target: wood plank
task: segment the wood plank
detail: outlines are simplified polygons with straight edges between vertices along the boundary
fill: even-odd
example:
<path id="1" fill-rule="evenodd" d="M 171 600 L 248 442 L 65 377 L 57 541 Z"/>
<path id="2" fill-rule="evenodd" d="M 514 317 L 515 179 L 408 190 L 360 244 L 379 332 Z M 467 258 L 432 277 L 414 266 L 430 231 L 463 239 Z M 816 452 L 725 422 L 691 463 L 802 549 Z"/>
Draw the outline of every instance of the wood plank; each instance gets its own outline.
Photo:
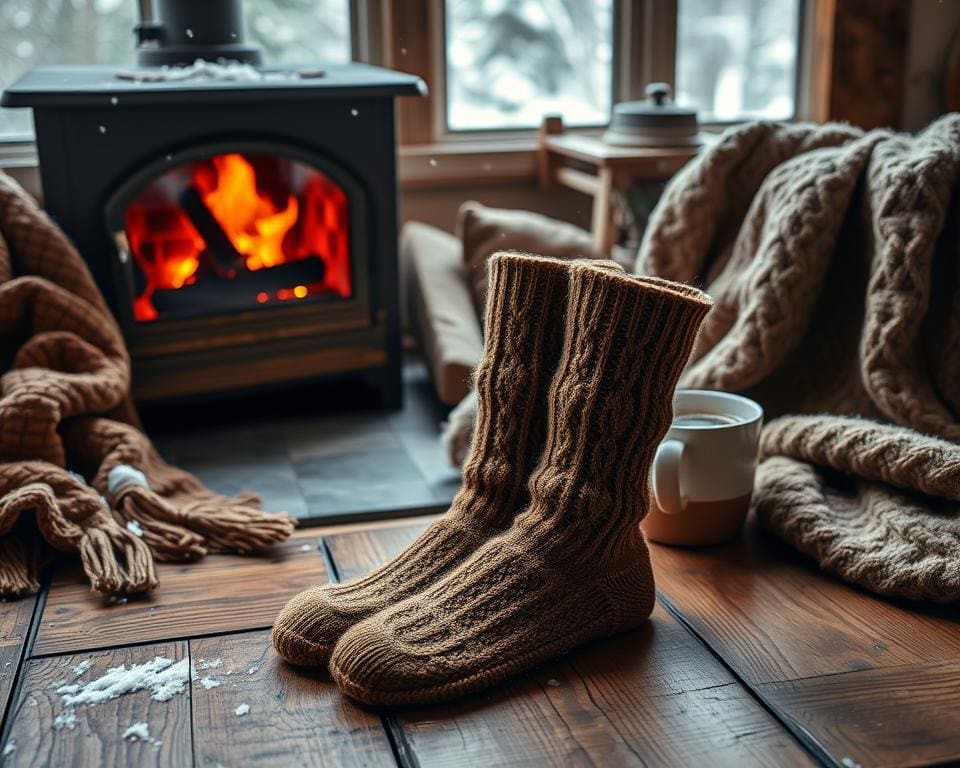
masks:
<path id="1" fill-rule="evenodd" d="M 191 765 L 190 688 L 164 702 L 155 701 L 147 690 L 130 693 L 100 704 L 74 707 L 75 727 L 55 725 L 57 716 L 67 713 L 62 698 L 55 690 L 65 682 L 96 680 L 111 667 L 149 662 L 159 655 L 177 661 L 187 658 L 187 646 L 184 641 L 75 655 L 31 660 L 16 705 L 13 722 L 5 748 L 14 750 L 5 757 L 4 765 L 88 766 L 93 765 L 114 766 L 131 765 L 178 766 Z M 137 723 L 147 723 L 151 741 L 125 740 L 123 735 L 127 728 Z M 93 665 L 78 677 L 71 668 L 89 659 Z"/>
<path id="2" fill-rule="evenodd" d="M 92 593 L 77 564 L 67 565 L 54 577 L 34 648 L 34 655 L 54 654 L 124 644 L 140 643 L 270 627 L 280 609 L 292 595 L 310 586 L 329 581 L 316 534 L 306 529 L 257 556 L 211 555 L 191 564 L 165 564 L 158 566 L 160 585 L 151 596 L 111 605 Z"/>
<path id="3" fill-rule="evenodd" d="M 24 647 L 30 635 L 30 628 L 38 596 L 33 595 L 18 600 L 0 603 L 0 717 L 7 709 L 8 703 L 13 690 L 24 654 Z"/>
<path id="4" fill-rule="evenodd" d="M 655 544 L 650 545 L 659 594 L 741 678 L 752 684 L 933 661 L 960 659 L 960 622 L 955 611 L 885 600 L 851 587 L 818 570 L 814 563 L 750 524 L 739 539 L 725 546 L 699 549 L 673 548 Z"/>
<path id="5" fill-rule="evenodd" d="M 276 765 L 328 766 L 394 765 L 394 761 L 389 740 L 379 717 L 353 704 L 341 695 L 325 673 L 312 673 L 285 665 L 272 650 L 269 631 L 190 640 L 191 655 L 199 678 L 207 677 L 220 684 L 207 689 L 198 678 L 193 684 L 193 725 L 197 765 L 205 766 Z M 250 708 L 246 715 L 237 715 L 237 708 L 244 705 Z"/>
<path id="6" fill-rule="evenodd" d="M 781 721 L 818 746 L 839 765 L 924 764 L 960 759 L 958 732 L 960 648 L 960 619 L 955 610 L 881 599 L 820 572 L 815 564 L 750 524 L 739 539 L 726 546 L 693 550 L 651 545 L 660 596 L 771 708 Z"/>
<path id="7" fill-rule="evenodd" d="M 780 683 L 768 683 L 760 687 L 764 697 L 777 709 L 788 714 L 796 725 L 807 730 L 844 766 L 909 766 L 953 764 L 960 762 L 960 661 L 942 663 L 916 664 L 883 669 L 874 669 Z"/>
<path id="8" fill-rule="evenodd" d="M 713 656 L 672 617 L 658 606 L 650 623 L 635 632 L 595 644 L 571 656 L 485 694 L 433 709 L 411 709 L 394 714 L 403 731 L 404 747 L 420 765 L 467 765 L 490 766 L 557 764 L 735 765 L 810 764 L 809 757 Z M 420 533 L 422 525 L 332 535 L 325 539 L 341 578 L 355 578 L 396 554 Z"/>
<path id="9" fill-rule="evenodd" d="M 347 581 L 364 575 L 374 568 L 392 559 L 417 538 L 430 521 L 421 521 L 414 524 L 346 532 L 323 537 L 336 569 L 339 581 Z"/>
<path id="10" fill-rule="evenodd" d="M 649 623 L 642 629 L 596 644 L 486 694 L 437 708 L 405 710 L 394 715 L 403 726 L 407 747 L 422 766 L 608 765 L 722 766 L 811 765 L 815 764 L 780 724 L 683 628 L 658 605 Z"/>

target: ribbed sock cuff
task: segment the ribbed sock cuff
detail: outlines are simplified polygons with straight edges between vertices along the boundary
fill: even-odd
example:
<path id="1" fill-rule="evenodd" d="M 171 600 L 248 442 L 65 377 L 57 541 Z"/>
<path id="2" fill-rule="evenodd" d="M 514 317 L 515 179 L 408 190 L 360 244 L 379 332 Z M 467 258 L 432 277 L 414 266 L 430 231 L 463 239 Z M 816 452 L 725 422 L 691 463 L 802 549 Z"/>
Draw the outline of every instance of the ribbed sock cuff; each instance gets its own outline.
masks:
<path id="1" fill-rule="evenodd" d="M 510 252 L 500 252 L 493 255 L 488 262 L 489 279 L 484 329 L 489 337 L 502 330 L 502 320 L 514 320 L 513 316 L 504 318 L 504 313 L 522 313 L 526 322 L 545 316 L 562 317 L 565 310 L 565 303 L 570 275 L 571 262 L 529 254 Z"/>
<path id="2" fill-rule="evenodd" d="M 700 325 L 713 303 L 709 296 L 694 287 L 656 278 L 636 277 L 579 263 L 571 269 L 570 302 L 567 319 L 567 331 L 574 343 L 583 335 L 610 334 L 609 343 L 601 344 L 595 339 L 586 341 L 605 356 L 620 354 L 638 354 L 636 363 L 654 367 L 652 373 L 666 385 L 672 387 L 686 363 Z"/>

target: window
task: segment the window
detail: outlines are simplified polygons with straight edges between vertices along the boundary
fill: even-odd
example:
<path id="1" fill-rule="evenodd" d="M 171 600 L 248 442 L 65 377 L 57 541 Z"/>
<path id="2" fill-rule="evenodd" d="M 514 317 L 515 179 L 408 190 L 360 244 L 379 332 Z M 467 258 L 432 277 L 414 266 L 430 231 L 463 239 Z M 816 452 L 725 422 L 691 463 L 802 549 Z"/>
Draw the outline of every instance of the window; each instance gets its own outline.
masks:
<path id="1" fill-rule="evenodd" d="M 133 36 L 131 31 L 135 22 L 136 3 L 123 0 L 0 0 L 0 87 L 11 83 L 27 70 L 40 65 L 89 63 L 102 64 L 131 64 L 133 59 Z M 0 109 L 0 134 L 32 134 L 30 110 L 14 110 Z"/>
<path id="2" fill-rule="evenodd" d="M 451 130 L 537 127 L 546 113 L 560 113 L 571 125 L 601 125 L 608 120 L 613 89 L 613 0 L 445 0 L 446 63 L 446 123 Z"/>
<path id="3" fill-rule="evenodd" d="M 676 101 L 698 108 L 701 121 L 725 121 L 749 118 L 788 119 L 794 117 L 798 50 L 799 0 L 678 0 L 676 75 Z"/>
<path id="4" fill-rule="evenodd" d="M 507 129 L 531 132 L 546 114 L 561 114 L 567 126 L 601 126 L 607 122 L 613 102 L 641 98 L 648 81 L 674 82 L 677 101 L 698 108 L 702 122 L 722 122 L 753 118 L 790 119 L 796 114 L 801 9 L 813 0 L 243 0 L 248 40 L 262 47 L 267 63 L 339 62 L 354 56 L 420 75 L 432 86 L 429 98 L 400 100 L 398 128 L 402 143 L 427 146 L 446 139 L 481 139 L 484 131 Z M 0 0 L 0 88 L 31 67 L 59 63 L 96 63 L 128 66 L 136 63 L 133 35 L 137 3 L 132 0 Z M 0 138 L 31 133 L 29 110 L 0 110 Z"/>
<path id="5" fill-rule="evenodd" d="M 0 0 L 0 88 L 12 82 L 31 67 L 55 64 L 107 64 L 132 66 L 135 62 L 135 42 L 132 30 L 136 20 L 136 3 L 131 0 Z M 350 31 L 349 0 L 245 0 L 246 39 L 261 46 L 267 63 L 301 63 L 320 60 L 331 62 L 347 61 L 350 57 Z M 0 136 L 32 133 L 29 110 L 2 110 L 0 114 Z"/>
<path id="6" fill-rule="evenodd" d="M 642 98 L 643 86 L 654 80 L 674 82 L 677 102 L 697 108 L 704 124 L 756 118 L 791 119 L 796 112 L 801 0 L 482 0 L 445 0 L 436 4 L 443 12 L 442 62 L 445 88 L 435 106 L 439 133 L 537 127 L 546 113 L 561 114 L 568 125 L 604 125 L 614 101 Z M 439 79 L 426 72 L 420 72 L 435 84 Z M 663 32 L 674 27 L 677 36 Z"/>
<path id="7" fill-rule="evenodd" d="M 247 40 L 262 47 L 266 63 L 285 64 L 302 64 L 317 61 L 333 63 L 348 62 L 351 58 L 349 0 L 244 0 Z"/>

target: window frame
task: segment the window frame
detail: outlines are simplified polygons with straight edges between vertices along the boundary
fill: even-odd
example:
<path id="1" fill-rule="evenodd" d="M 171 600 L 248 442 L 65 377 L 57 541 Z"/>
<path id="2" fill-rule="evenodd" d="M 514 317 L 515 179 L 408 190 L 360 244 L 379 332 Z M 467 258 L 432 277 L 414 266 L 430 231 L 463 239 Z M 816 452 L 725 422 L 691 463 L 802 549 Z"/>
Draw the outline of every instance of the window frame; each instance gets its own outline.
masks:
<path id="1" fill-rule="evenodd" d="M 427 97 L 398 99 L 397 126 L 400 183 L 406 188 L 471 183 L 504 183 L 534 179 L 536 171 L 537 128 L 452 131 L 446 125 L 445 0 L 349 0 L 352 60 L 398 69 L 422 77 L 430 86 Z M 612 103 L 643 98 L 645 85 L 658 80 L 674 85 L 677 29 L 677 0 L 614 0 Z M 800 0 L 800 14 L 794 120 L 828 120 L 834 22 L 837 0 Z M 32 136 L 0 137 L 0 169 L 10 169 L 29 182 L 38 181 L 36 144 Z M 701 124 L 705 131 L 719 131 L 739 121 Z M 603 127 L 570 128 L 572 132 L 599 135 Z"/>
<path id="2" fill-rule="evenodd" d="M 421 76 L 430 86 L 429 95 L 421 99 L 401 99 L 398 108 L 399 174 L 403 187 L 444 186 L 458 183 L 485 184 L 535 178 L 536 169 L 537 128 L 465 131 L 452 131 L 446 126 L 445 0 L 357 0 L 378 5 L 384 46 L 380 63 Z M 651 82 L 675 83 L 677 28 L 677 0 L 614 0 L 613 103 L 644 98 L 645 85 Z M 799 0 L 797 75 L 793 121 L 828 119 L 834 20 L 837 0 Z M 700 123 L 703 131 L 718 132 L 742 121 Z M 604 129 L 598 128 L 569 128 L 574 132 L 597 135 Z"/>

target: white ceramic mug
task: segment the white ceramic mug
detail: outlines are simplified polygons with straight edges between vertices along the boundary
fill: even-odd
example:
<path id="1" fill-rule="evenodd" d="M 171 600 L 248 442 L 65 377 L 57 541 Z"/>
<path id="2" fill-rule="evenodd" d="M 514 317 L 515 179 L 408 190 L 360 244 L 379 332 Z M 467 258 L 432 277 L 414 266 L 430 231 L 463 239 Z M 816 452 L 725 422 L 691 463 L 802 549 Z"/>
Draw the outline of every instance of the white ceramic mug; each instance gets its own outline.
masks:
<path id="1" fill-rule="evenodd" d="M 747 516 L 755 474 L 763 411 L 760 405 L 746 397 L 718 391 L 686 389 L 676 391 L 674 402 L 674 421 L 665 439 L 658 448 L 651 472 L 652 504 L 642 526 L 649 539 L 664 543 L 699 546 L 720 543 L 736 536 Z"/>

